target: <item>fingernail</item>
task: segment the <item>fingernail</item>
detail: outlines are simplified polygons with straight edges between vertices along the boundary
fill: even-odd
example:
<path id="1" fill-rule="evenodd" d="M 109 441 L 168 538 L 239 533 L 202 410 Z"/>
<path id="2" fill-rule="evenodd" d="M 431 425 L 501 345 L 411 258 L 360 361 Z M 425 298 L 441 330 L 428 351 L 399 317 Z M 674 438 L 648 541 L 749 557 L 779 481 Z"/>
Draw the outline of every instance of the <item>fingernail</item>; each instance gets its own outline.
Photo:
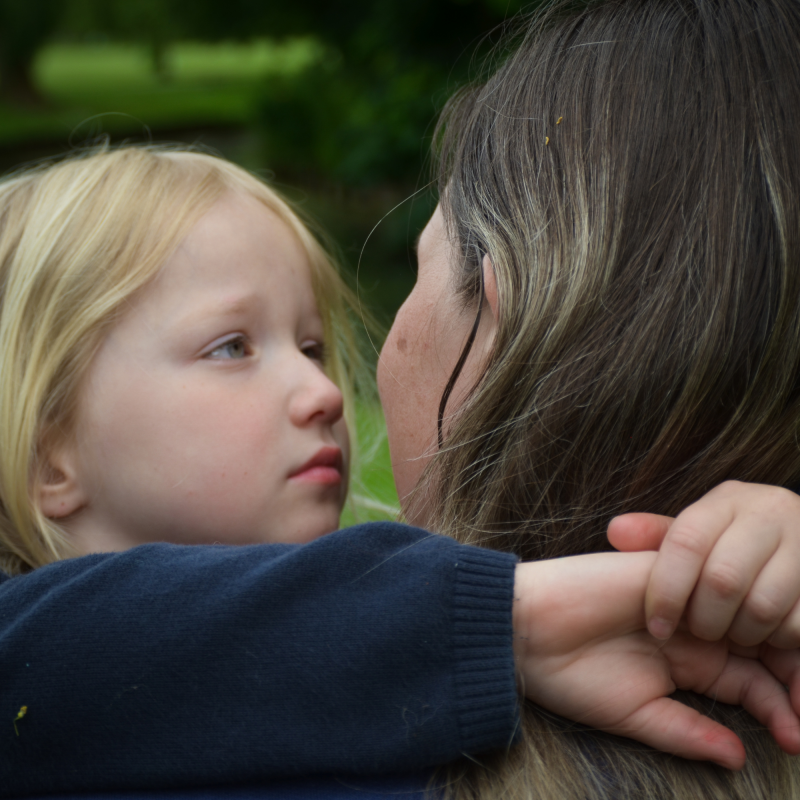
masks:
<path id="1" fill-rule="evenodd" d="M 673 633 L 673 624 L 667 620 L 662 618 L 654 617 L 649 621 L 648 628 L 650 634 L 659 639 L 668 639 Z"/>

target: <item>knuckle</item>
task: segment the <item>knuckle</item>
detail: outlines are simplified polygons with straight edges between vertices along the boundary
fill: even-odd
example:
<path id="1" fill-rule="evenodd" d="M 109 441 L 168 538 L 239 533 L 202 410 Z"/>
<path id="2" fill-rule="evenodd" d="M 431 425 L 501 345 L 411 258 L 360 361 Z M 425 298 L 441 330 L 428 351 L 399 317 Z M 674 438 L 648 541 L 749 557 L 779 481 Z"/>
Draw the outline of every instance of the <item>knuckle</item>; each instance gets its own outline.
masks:
<path id="1" fill-rule="evenodd" d="M 775 511 L 792 511 L 797 512 L 800 507 L 800 496 L 791 490 L 778 486 L 762 484 L 755 484 L 734 480 L 727 480 L 720 484 L 711 491 L 708 495 L 717 495 L 733 501 L 736 506 L 740 506 L 744 503 L 743 510 L 753 510 L 757 508 L 760 513 Z"/>
<path id="2" fill-rule="evenodd" d="M 769 593 L 761 591 L 754 591 L 747 597 L 746 606 L 746 611 L 753 621 L 760 625 L 767 626 L 773 626 L 781 621 L 783 613 L 783 609 L 780 604 L 777 597 Z"/>
<path id="3" fill-rule="evenodd" d="M 789 514 L 793 513 L 796 514 L 800 505 L 800 497 L 790 490 L 782 487 L 774 486 L 769 486 L 766 491 L 766 500 L 770 508 L 776 511 Z"/>
<path id="4" fill-rule="evenodd" d="M 724 561 L 720 561 L 708 566 L 704 578 L 707 586 L 715 595 L 724 600 L 733 599 L 743 595 L 745 588 L 742 574 L 735 564 Z"/>
<path id="5" fill-rule="evenodd" d="M 794 649 L 800 647 L 800 616 L 796 607 L 781 623 L 769 638 L 769 643 L 781 649 Z"/>
<path id="6" fill-rule="evenodd" d="M 790 623 L 782 625 L 769 637 L 768 642 L 772 645 L 781 649 L 792 650 L 800 647 L 800 626 L 794 623 Z"/>
<path id="7" fill-rule="evenodd" d="M 741 707 L 749 708 L 753 707 L 752 699 L 758 687 L 755 673 L 751 667 L 747 675 L 741 678 L 740 694 L 739 699 Z"/>
<path id="8" fill-rule="evenodd" d="M 712 492 L 720 494 L 737 496 L 741 494 L 746 485 L 741 481 L 730 479 L 719 484 Z"/>
<path id="9" fill-rule="evenodd" d="M 705 539 L 701 529 L 689 521 L 681 520 L 680 523 L 675 525 L 669 534 L 670 543 L 673 548 L 687 552 L 692 555 L 705 555 L 706 548 Z"/>

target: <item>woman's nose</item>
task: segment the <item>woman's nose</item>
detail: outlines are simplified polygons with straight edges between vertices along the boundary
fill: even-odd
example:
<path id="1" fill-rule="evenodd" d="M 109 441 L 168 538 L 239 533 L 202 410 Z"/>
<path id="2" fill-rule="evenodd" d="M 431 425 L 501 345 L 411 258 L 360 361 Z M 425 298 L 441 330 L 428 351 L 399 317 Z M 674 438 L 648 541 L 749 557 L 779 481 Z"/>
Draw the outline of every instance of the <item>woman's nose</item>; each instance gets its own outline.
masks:
<path id="1" fill-rule="evenodd" d="M 309 359 L 304 359 L 304 363 L 296 366 L 301 371 L 291 399 L 290 416 L 294 425 L 303 426 L 313 422 L 333 424 L 343 417 L 343 397 L 341 391 L 324 372 L 317 363 Z"/>

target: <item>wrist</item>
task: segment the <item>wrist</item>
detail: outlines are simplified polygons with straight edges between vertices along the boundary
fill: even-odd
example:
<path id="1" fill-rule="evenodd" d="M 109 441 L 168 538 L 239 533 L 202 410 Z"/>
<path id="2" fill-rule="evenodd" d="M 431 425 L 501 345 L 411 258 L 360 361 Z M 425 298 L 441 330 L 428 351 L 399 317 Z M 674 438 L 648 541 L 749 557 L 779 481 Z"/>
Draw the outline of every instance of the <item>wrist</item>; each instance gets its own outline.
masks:
<path id="1" fill-rule="evenodd" d="M 534 594 L 531 577 L 531 573 L 535 568 L 536 561 L 526 563 L 518 563 L 515 568 L 513 600 L 512 601 L 512 644 L 517 688 L 520 694 L 525 695 L 525 664 L 530 656 L 531 638 L 531 631 L 530 627 L 533 617 Z"/>

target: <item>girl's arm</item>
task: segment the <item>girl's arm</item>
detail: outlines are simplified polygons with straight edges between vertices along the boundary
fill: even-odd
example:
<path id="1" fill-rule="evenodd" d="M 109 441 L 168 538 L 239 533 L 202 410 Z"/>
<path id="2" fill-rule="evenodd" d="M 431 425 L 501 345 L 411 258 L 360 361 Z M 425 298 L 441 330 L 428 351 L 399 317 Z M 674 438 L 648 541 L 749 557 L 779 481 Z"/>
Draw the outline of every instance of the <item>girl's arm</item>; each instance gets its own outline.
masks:
<path id="1" fill-rule="evenodd" d="M 293 775 L 337 773 L 366 774 L 418 769 L 490 748 L 506 746 L 513 738 L 519 712 L 510 639 L 515 557 L 459 545 L 452 540 L 395 523 L 375 523 L 333 533 L 305 546 L 280 545 L 247 547 L 144 545 L 122 553 L 93 555 L 52 564 L 0 585 L 0 796 L 235 783 Z"/>
<path id="2" fill-rule="evenodd" d="M 650 705 L 644 725 L 623 728 L 618 711 L 631 705 L 624 691 L 612 697 L 601 682 L 586 684 L 605 669 L 613 680 L 639 680 L 642 668 L 652 678 L 654 658 L 620 661 L 634 639 L 641 648 L 647 564 L 632 570 L 622 562 L 642 555 L 607 554 L 517 566 L 512 556 L 458 545 L 452 540 L 392 523 L 375 523 L 332 534 L 306 546 L 210 547 L 158 545 L 64 561 L 0 583 L 0 796 L 247 782 L 297 774 L 390 772 L 414 770 L 512 742 L 518 721 L 512 646 L 512 600 L 516 573 L 519 602 L 513 603 L 519 667 L 528 694 L 554 710 L 680 753 L 732 764 L 727 741 L 687 743 L 677 727 L 654 742 L 652 732 L 672 710 Z M 657 661 L 657 699 L 707 661 L 708 644 L 691 640 L 671 659 Z M 752 661 L 746 681 L 767 690 L 749 706 L 768 722 L 791 713 L 786 699 L 762 665 Z M 603 630 L 583 624 L 577 597 L 590 609 L 607 608 Z M 743 672 L 725 676 L 730 657 L 716 658 L 728 696 L 742 688 Z M 584 565 L 611 558 L 619 568 L 610 582 L 605 568 L 587 572 Z M 551 669 L 580 656 L 584 671 Z M 598 696 L 613 712 L 597 717 Z M 563 648 L 568 625 L 574 654 Z"/>

